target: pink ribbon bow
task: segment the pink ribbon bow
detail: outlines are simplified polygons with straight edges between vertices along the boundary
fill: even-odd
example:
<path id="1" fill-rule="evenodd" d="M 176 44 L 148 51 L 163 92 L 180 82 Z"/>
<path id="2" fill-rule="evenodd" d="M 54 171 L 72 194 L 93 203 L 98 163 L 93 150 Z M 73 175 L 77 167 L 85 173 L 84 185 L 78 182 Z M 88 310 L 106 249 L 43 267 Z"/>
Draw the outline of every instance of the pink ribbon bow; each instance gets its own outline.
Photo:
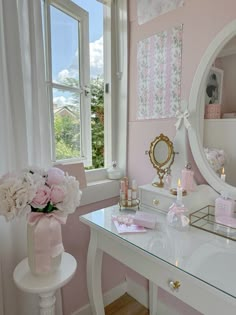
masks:
<path id="1" fill-rule="evenodd" d="M 35 268 L 36 272 L 41 273 L 46 273 L 50 271 L 52 258 L 56 257 L 61 254 L 64 250 L 63 243 L 62 245 L 61 227 L 60 225 L 66 223 L 67 217 L 55 212 L 48 213 L 36 212 L 31 212 L 28 216 L 28 224 L 35 225 L 34 234 L 35 260 Z"/>
<path id="2" fill-rule="evenodd" d="M 169 209 L 170 211 L 177 214 L 182 213 L 184 213 L 187 209 L 183 206 L 179 206 L 175 204 L 172 204 Z"/>

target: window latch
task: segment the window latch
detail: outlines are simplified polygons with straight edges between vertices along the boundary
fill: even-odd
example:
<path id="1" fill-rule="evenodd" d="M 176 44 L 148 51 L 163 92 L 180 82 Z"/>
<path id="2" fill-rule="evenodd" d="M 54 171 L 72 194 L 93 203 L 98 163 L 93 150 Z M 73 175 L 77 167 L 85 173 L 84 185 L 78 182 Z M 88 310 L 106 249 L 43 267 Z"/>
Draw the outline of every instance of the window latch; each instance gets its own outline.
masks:
<path id="1" fill-rule="evenodd" d="M 90 88 L 88 86 L 84 86 L 83 89 L 85 96 L 88 96 L 90 93 Z"/>
<path id="2" fill-rule="evenodd" d="M 109 93 L 109 83 L 106 83 L 105 86 L 105 93 Z"/>

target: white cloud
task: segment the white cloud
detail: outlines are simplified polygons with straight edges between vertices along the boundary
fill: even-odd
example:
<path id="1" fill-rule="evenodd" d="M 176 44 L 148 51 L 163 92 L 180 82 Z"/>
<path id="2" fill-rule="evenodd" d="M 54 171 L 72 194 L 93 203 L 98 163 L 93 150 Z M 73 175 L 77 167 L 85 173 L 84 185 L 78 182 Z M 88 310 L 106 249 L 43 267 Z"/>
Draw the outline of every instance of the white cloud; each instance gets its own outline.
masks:
<path id="1" fill-rule="evenodd" d="M 74 101 L 72 97 L 56 96 L 53 99 L 53 104 L 57 107 L 61 107 L 70 105 L 74 105 Z"/>
<path id="2" fill-rule="evenodd" d="M 70 77 L 70 73 L 68 69 L 63 69 L 65 70 L 60 71 L 58 75 L 58 80 L 59 82 L 63 82 L 66 78 Z"/>
<path id="3" fill-rule="evenodd" d="M 63 96 L 56 96 L 58 97 L 54 97 L 53 100 L 53 104 L 57 106 L 55 107 L 61 107 L 66 105 L 67 103 L 67 98 L 66 98 Z"/>
<path id="4" fill-rule="evenodd" d="M 103 74 L 103 35 L 101 38 L 91 43 L 90 44 L 90 62 L 91 76 L 95 76 L 101 74 Z"/>
<path id="5" fill-rule="evenodd" d="M 78 67 L 73 67 L 71 65 L 69 69 L 64 69 L 58 73 L 57 79 L 56 82 L 63 83 L 66 78 L 74 78 L 78 80 L 79 75 L 78 74 Z"/>
<path id="6" fill-rule="evenodd" d="M 95 77 L 103 74 L 103 36 L 102 36 L 97 40 L 95 41 L 90 43 L 89 47 L 90 51 L 90 73 L 91 77 Z M 59 72 L 57 76 L 56 82 L 62 83 L 66 78 L 78 78 L 78 51 L 76 51 L 73 60 L 71 61 L 71 65 L 66 69 L 64 69 Z"/>

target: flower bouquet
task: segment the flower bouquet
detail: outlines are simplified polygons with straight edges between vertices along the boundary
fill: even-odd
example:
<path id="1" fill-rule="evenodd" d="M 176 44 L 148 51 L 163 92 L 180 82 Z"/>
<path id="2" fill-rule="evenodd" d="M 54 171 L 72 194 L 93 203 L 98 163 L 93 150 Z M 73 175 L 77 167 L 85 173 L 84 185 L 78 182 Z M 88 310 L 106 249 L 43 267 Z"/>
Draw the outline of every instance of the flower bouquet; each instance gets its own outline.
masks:
<path id="1" fill-rule="evenodd" d="M 80 204 L 81 194 L 79 187 L 79 182 L 72 176 L 70 176 L 57 168 L 53 167 L 46 171 L 40 168 L 33 168 L 25 169 L 17 173 L 6 174 L 0 180 L 0 215 L 4 215 L 7 221 L 19 216 L 26 215 L 27 217 L 28 255 L 29 265 L 33 274 L 46 274 L 53 271 L 54 262 L 59 265 L 61 255 L 64 250 L 61 234 L 61 224 L 65 224 L 67 219 L 68 214 L 73 213 Z"/>

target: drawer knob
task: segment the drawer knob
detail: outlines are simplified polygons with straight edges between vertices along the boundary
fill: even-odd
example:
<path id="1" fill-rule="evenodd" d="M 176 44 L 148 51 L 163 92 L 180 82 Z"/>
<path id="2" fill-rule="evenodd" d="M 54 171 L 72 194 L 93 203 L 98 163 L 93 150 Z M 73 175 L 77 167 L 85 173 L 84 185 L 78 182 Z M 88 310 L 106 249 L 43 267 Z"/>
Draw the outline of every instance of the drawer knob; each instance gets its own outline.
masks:
<path id="1" fill-rule="evenodd" d="M 169 287 L 173 290 L 178 290 L 181 285 L 182 284 L 178 281 L 170 281 L 169 283 Z"/>
<path id="2" fill-rule="evenodd" d="M 160 202 L 159 201 L 158 199 L 153 199 L 153 204 L 154 206 L 158 206 Z"/>

